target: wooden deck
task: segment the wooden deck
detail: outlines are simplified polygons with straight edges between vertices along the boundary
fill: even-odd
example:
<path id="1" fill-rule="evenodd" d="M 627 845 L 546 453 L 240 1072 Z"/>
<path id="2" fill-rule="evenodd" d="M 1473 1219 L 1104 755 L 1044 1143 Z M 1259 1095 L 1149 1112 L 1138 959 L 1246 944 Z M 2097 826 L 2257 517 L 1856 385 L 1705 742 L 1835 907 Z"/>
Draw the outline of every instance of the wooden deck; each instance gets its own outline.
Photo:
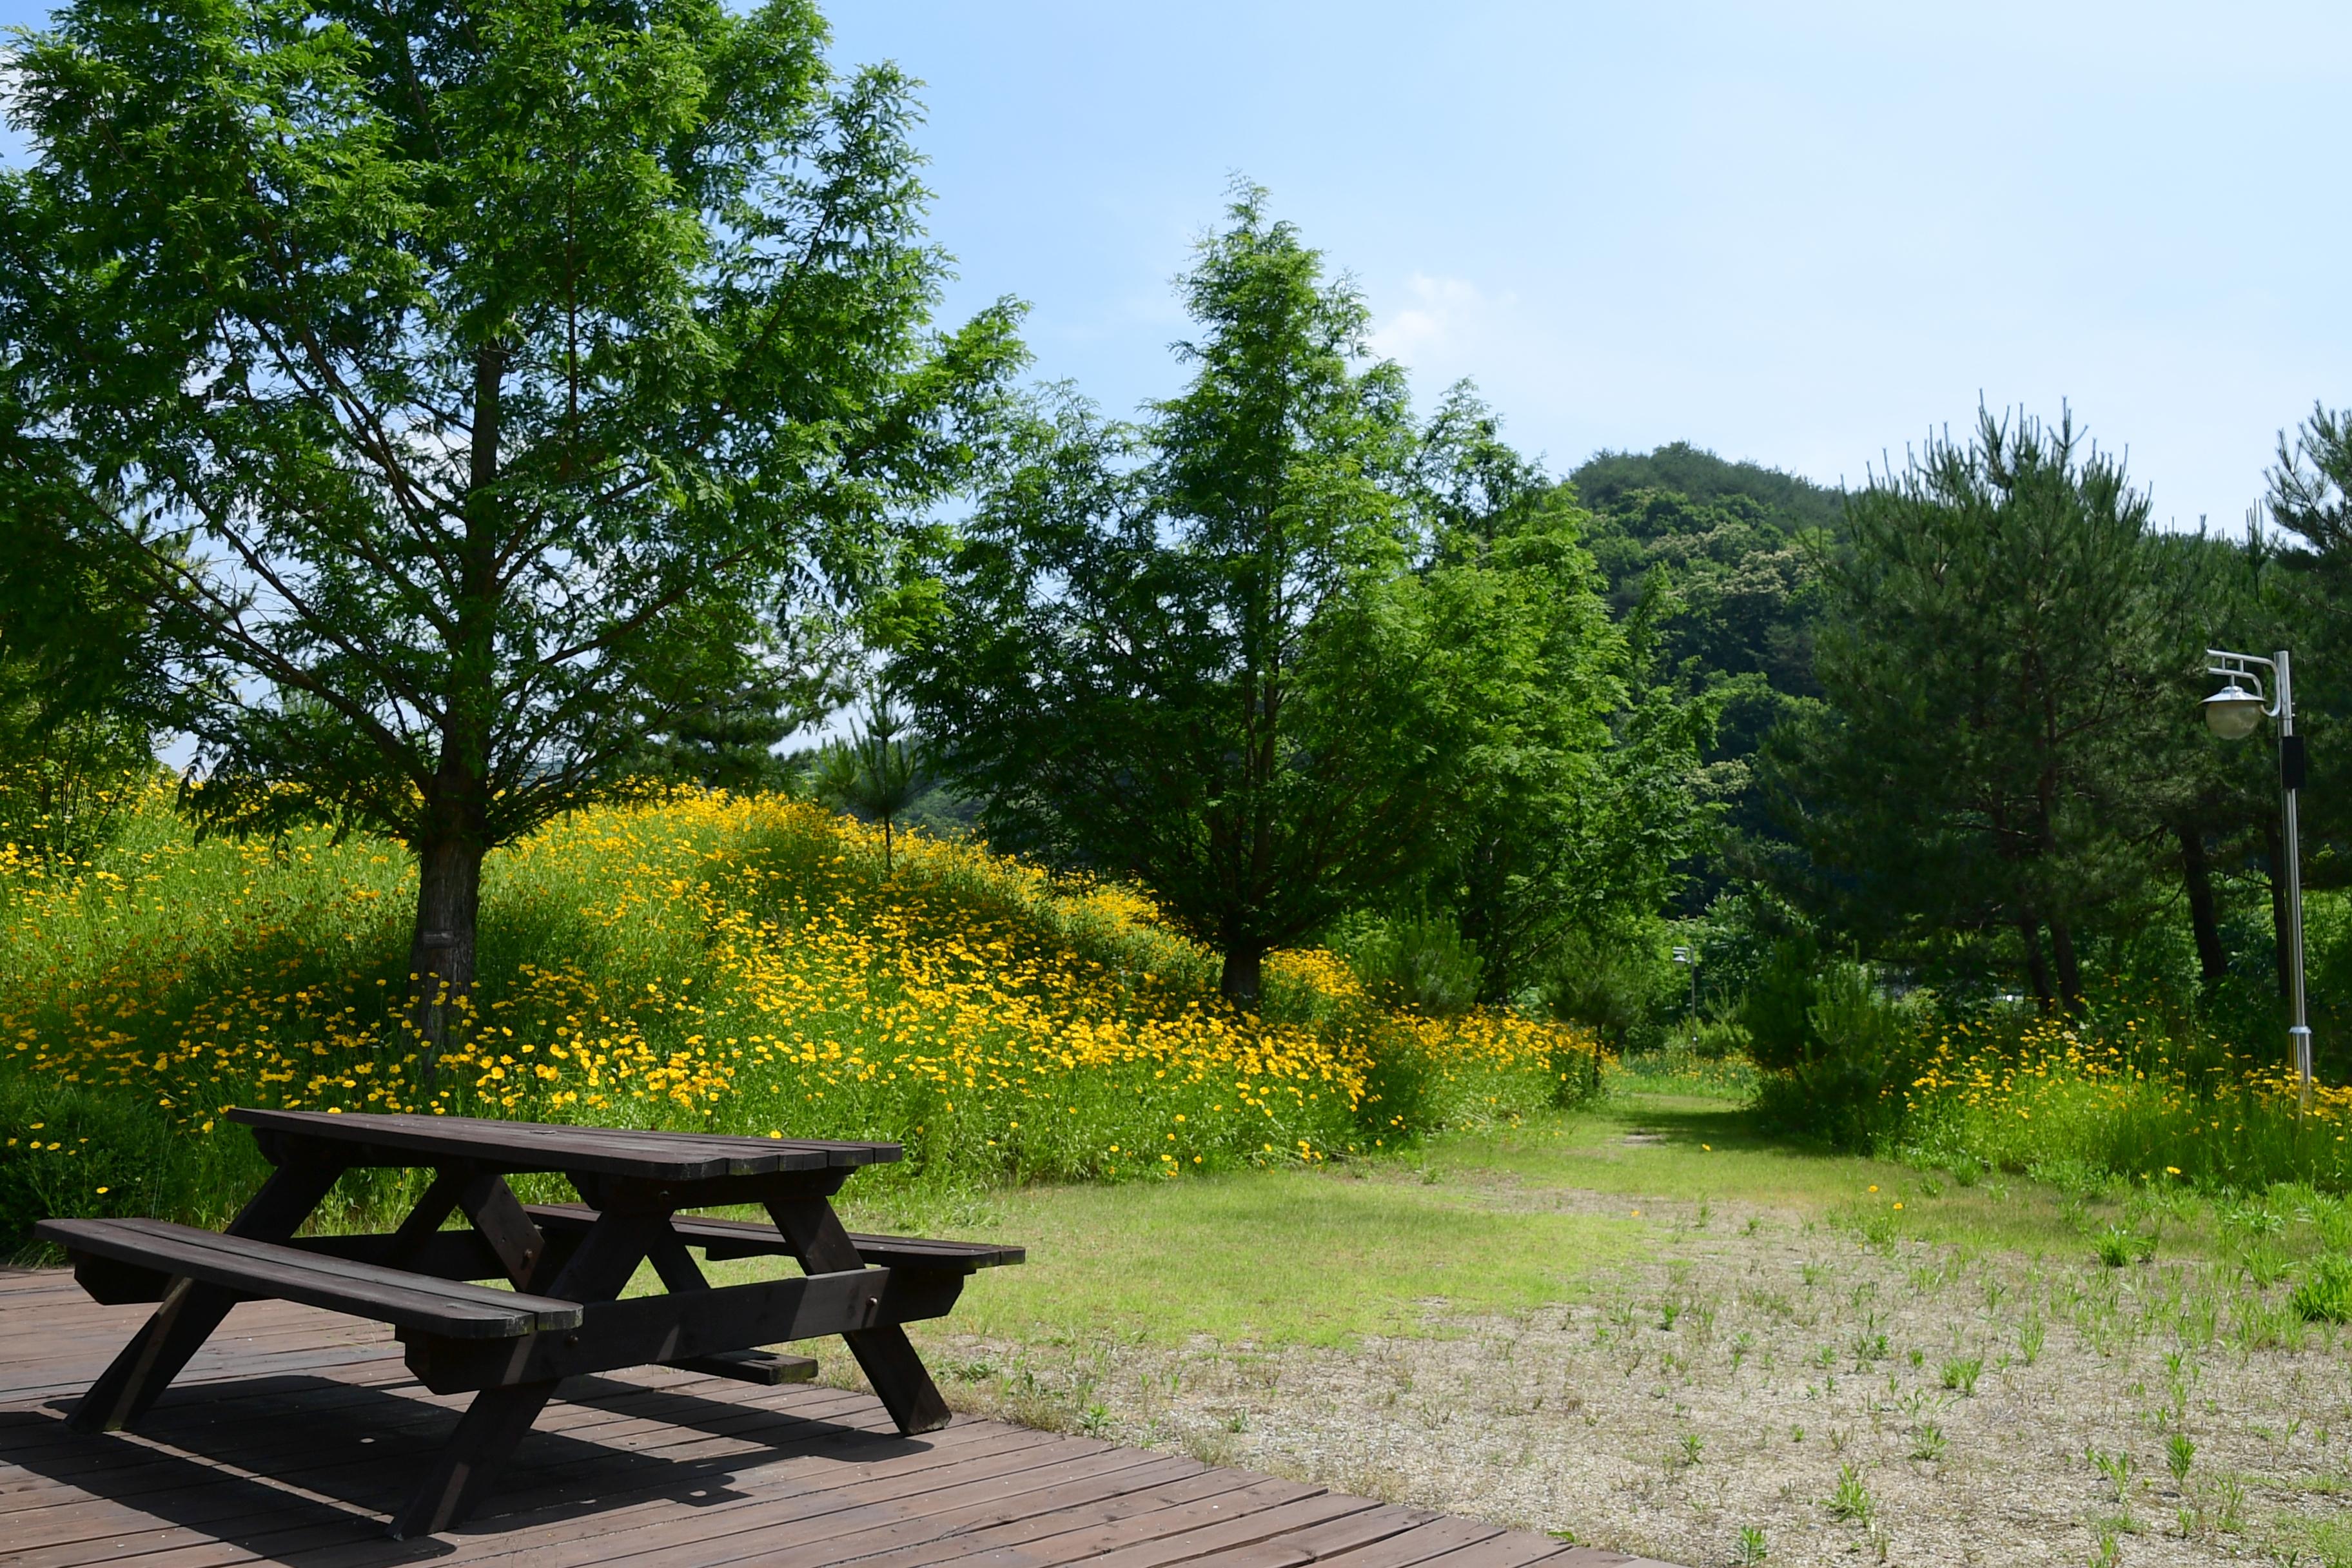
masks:
<path id="1" fill-rule="evenodd" d="M 136 1433 L 87 1437 L 67 1433 L 61 1417 L 151 1309 L 96 1306 L 64 1271 L 0 1271 L 0 1563 L 26 1568 L 124 1563 L 146 1568 L 216 1568 L 256 1562 L 343 1568 L 416 1562 L 696 1568 L 739 1563 L 793 1568 L 1035 1568 L 1084 1563 L 1090 1568 L 1599 1568 L 1636 1559 L 1165 1455 L 966 1417 L 924 1438 L 900 1438 L 873 1397 L 809 1386 L 768 1389 L 658 1369 L 568 1381 L 481 1514 L 447 1535 L 396 1544 L 381 1529 L 454 1423 L 461 1400 L 435 1397 L 411 1379 L 383 1327 L 276 1301 L 242 1304 Z"/>

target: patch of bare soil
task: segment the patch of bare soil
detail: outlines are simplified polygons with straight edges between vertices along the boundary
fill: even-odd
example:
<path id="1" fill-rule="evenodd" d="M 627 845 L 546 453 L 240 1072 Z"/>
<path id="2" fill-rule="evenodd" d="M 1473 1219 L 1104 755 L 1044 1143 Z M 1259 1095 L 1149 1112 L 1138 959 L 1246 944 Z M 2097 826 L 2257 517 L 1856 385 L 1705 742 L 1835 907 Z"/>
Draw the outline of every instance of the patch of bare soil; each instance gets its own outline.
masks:
<path id="1" fill-rule="evenodd" d="M 1020 1344 L 942 1336 L 931 1342 L 950 1400 L 961 1406 L 1199 1456 L 1685 1563 L 2191 1563 L 2241 1557 L 2317 1564 L 2352 1561 L 2352 1376 L 2346 1337 L 2332 1324 L 2305 1324 L 2286 1303 L 2284 1284 L 2219 1264 L 2034 1258 L 1862 1235 L 1778 1213 L 1643 1205 L 1667 1229 L 1657 1258 L 1620 1271 L 1586 1298 L 1510 1318 L 1457 1316 L 1432 1302 L 1425 1336 L 1368 1341 L 1349 1351 L 1098 1343 Z M 1540 1201 L 1624 1210 L 1599 1194 L 1546 1193 Z"/>

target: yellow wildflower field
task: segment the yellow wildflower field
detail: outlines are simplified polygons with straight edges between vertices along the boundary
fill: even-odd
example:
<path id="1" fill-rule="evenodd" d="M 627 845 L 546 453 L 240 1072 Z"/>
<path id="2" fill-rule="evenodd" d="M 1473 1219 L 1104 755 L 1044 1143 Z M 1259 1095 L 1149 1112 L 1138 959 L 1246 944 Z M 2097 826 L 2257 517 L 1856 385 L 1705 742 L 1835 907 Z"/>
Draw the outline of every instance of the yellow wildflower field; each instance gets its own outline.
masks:
<path id="1" fill-rule="evenodd" d="M 436 1112 L 904 1142 L 908 1169 L 979 1181 L 1160 1177 L 1229 1166 L 1328 1161 L 1450 1123 L 1509 1117 L 1585 1092 L 1599 1078 L 1590 1033 L 1494 1011 L 1439 1021 L 1380 1005 L 1337 956 L 1316 949 L 1273 956 L 1263 1015 L 1239 1014 L 1215 996 L 1213 959 L 1129 887 L 1060 878 L 970 843 L 909 834 L 886 873 L 877 831 L 803 802 L 684 791 L 580 813 L 493 857 L 486 871 L 478 985 L 455 1041 L 432 1071 L 399 1021 L 414 876 L 397 847 L 308 833 L 273 843 L 194 842 L 158 792 L 115 846 L 78 865 L 0 849 L 0 1213 L 15 1234 L 39 1213 L 214 1212 L 251 1161 L 244 1134 L 220 1120 L 228 1105 Z"/>
<path id="2" fill-rule="evenodd" d="M 2299 1103 L 2299 1085 L 2282 1051 L 2246 1052 L 2203 1035 L 2127 1015 L 2099 1018 L 2040 1017 L 2011 1030 L 1952 1026 L 1922 1041 L 1921 1061 L 1904 1093 L 1908 1136 L 1917 1150 L 1949 1163 L 2049 1174 L 2065 1180 L 2114 1176 L 2158 1184 L 2187 1183 L 2218 1190 L 2258 1190 L 2274 1182 L 2304 1182 L 2340 1191 L 2352 1183 L 2352 1087 L 2315 1083 L 2307 1108 Z"/>

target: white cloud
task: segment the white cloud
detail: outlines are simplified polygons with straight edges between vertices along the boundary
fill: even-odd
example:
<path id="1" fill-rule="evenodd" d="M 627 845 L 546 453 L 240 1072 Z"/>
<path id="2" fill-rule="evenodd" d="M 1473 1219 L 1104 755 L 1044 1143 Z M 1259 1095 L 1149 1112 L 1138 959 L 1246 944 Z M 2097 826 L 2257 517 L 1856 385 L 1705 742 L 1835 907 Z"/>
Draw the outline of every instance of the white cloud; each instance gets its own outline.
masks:
<path id="1" fill-rule="evenodd" d="M 1518 303 L 1514 294 L 1489 295 L 1470 279 L 1414 273 L 1405 288 L 1409 302 L 1397 309 L 1375 314 L 1375 326 L 1369 338 L 1375 353 L 1429 373 L 1457 363 L 1476 344 L 1489 339 Z"/>

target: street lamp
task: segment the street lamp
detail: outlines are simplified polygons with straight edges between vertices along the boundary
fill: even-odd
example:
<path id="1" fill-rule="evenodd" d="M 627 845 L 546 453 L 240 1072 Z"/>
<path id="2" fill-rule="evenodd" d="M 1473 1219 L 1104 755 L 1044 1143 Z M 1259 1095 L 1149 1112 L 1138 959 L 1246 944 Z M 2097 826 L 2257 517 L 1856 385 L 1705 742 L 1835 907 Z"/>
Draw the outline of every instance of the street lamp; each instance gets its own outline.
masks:
<path id="1" fill-rule="evenodd" d="M 1693 1047 L 1696 1047 L 1696 958 L 1695 949 L 1689 946 L 1677 944 L 1672 948 L 1672 960 L 1674 963 L 1689 967 L 1690 998 L 1686 1015 Z"/>
<path id="2" fill-rule="evenodd" d="M 2200 704 L 2210 730 L 2221 739 L 2235 741 L 2251 735 L 2264 717 L 2277 720 L 2286 887 L 2286 930 L 2292 981 L 2290 1039 L 2299 1081 L 2299 1106 L 2308 1108 L 2312 1080 L 2312 1033 L 2306 1023 L 2296 795 L 2305 781 L 2306 761 L 2303 738 L 2294 731 L 2289 651 L 2281 649 L 2271 658 L 2208 648 L 2208 674 L 2225 679 L 2229 684 Z M 2261 669 L 2275 677 L 2275 701 L 2266 701 Z"/>

